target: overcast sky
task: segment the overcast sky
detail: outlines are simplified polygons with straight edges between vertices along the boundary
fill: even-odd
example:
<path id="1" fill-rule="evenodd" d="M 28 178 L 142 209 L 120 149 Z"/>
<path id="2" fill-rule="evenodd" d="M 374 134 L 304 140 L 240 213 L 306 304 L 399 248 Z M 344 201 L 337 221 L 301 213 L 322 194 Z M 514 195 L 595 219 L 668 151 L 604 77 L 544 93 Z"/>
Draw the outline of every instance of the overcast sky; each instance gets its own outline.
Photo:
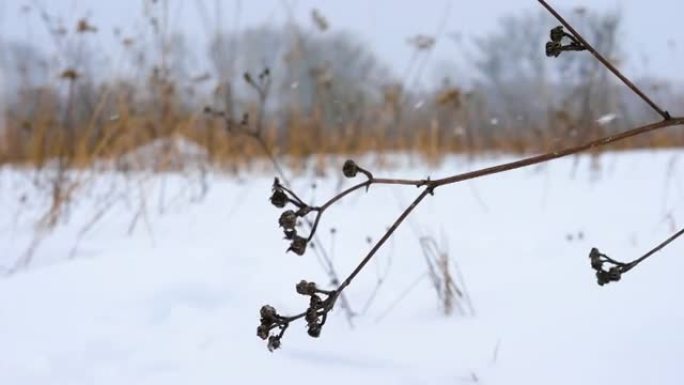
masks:
<path id="1" fill-rule="evenodd" d="M 214 29 L 219 15 L 224 30 L 243 29 L 247 27 L 266 23 L 281 24 L 287 20 L 288 3 L 296 18 L 306 25 L 311 25 L 310 12 L 315 7 L 328 18 L 332 29 L 354 31 L 398 74 L 407 66 L 412 52 L 405 39 L 418 33 L 434 35 L 442 24 L 445 38 L 439 41 L 432 59 L 433 66 L 445 61 L 458 61 L 458 46 L 447 36 L 458 35 L 465 39 L 483 34 L 496 28 L 498 18 L 506 14 L 541 8 L 536 0 L 295 0 L 169 0 L 171 24 L 177 29 L 186 33 L 198 44 L 204 45 L 208 34 Z M 626 70 L 634 77 L 649 74 L 684 80 L 684 29 L 680 18 L 684 15 L 684 0 L 548 0 L 553 5 L 563 10 L 580 6 L 596 9 L 619 9 L 623 16 L 623 30 L 629 50 Z M 39 4 L 51 14 L 61 17 L 69 28 L 85 15 L 101 30 L 97 38 L 104 47 L 113 43 L 112 30 L 133 31 L 144 24 L 143 11 L 145 0 L 0 0 L 0 33 L 7 39 L 22 39 L 49 46 L 50 42 L 36 12 L 28 13 L 21 11 L 22 6 Z M 222 13 L 216 12 L 217 3 L 222 8 Z"/>

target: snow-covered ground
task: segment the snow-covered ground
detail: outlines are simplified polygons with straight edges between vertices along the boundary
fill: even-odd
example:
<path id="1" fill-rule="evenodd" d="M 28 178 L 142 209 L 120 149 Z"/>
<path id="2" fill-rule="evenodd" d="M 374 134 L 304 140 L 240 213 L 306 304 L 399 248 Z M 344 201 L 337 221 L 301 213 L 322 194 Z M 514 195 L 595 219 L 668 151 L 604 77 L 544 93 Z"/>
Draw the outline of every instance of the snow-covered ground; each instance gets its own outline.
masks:
<path id="1" fill-rule="evenodd" d="M 295 293 L 294 284 L 303 278 L 324 285 L 327 278 L 312 252 L 301 258 L 284 252 L 287 246 L 276 223 L 281 211 L 269 205 L 271 173 L 233 177 L 210 174 L 206 196 L 196 179 L 169 175 L 127 180 L 119 176 L 99 176 L 81 191 L 53 232 L 36 232 L 36 221 L 48 206 L 48 195 L 34 191 L 31 172 L 3 169 L 0 176 L 0 265 L 10 267 L 35 244 L 29 266 L 0 280 L 0 384 L 293 384 L 315 382 L 327 384 L 684 384 L 684 307 L 678 293 L 684 292 L 684 239 L 675 243 L 629 273 L 620 282 L 598 287 L 586 256 L 592 246 L 619 260 L 631 260 L 670 235 L 684 221 L 684 152 L 610 153 L 599 158 L 597 170 L 587 157 L 566 160 L 443 188 L 422 204 L 347 292 L 353 309 L 361 313 L 380 275 L 388 277 L 366 313 L 357 315 L 350 329 L 341 310 L 334 310 L 319 339 L 308 338 L 303 322 L 288 328 L 281 350 L 271 354 L 255 334 L 260 306 L 269 303 L 285 314 L 304 310 L 307 300 Z M 325 215 L 319 232 L 341 276 L 348 274 L 368 250 L 367 237 L 376 239 L 418 192 L 414 187 L 375 187 L 351 196 Z M 475 308 L 475 315 L 445 317 L 440 313 L 419 242 L 419 236 L 433 236 L 460 266 Z M 490 160 L 471 163 L 453 156 L 436 169 L 409 165 L 375 175 L 435 177 L 494 163 Z M 296 190 L 318 203 L 342 186 L 335 169 L 325 178 L 297 178 Z M 395 306 L 397 301 L 417 280 L 418 284 Z"/>

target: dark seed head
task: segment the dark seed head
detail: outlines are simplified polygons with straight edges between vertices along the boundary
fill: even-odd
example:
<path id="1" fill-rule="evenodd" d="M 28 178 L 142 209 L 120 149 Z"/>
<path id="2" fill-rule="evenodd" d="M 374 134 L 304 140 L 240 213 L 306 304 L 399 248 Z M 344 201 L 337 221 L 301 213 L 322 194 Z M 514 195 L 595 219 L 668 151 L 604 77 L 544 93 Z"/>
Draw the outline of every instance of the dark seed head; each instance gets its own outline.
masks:
<path id="1" fill-rule="evenodd" d="M 352 178 L 356 176 L 359 170 L 359 168 L 357 164 L 352 160 L 348 160 L 344 163 L 343 168 L 343 172 L 344 176 L 348 178 Z"/>
<path id="2" fill-rule="evenodd" d="M 560 43 L 551 41 L 547 42 L 545 48 L 545 52 L 547 57 L 558 57 L 562 51 L 562 47 Z"/>
<path id="3" fill-rule="evenodd" d="M 284 212 L 280 215 L 279 222 L 280 227 L 282 227 L 286 230 L 292 230 L 295 228 L 297 220 L 297 216 L 295 212 L 292 210 L 288 210 Z"/>
<path id="4" fill-rule="evenodd" d="M 591 265 L 594 270 L 601 270 L 602 268 L 603 262 L 601 259 L 601 255 L 597 248 L 592 248 L 590 252 L 590 253 L 589 257 L 591 261 Z"/>
<path id="5" fill-rule="evenodd" d="M 310 308 L 317 309 L 321 308 L 323 304 L 323 300 L 316 294 L 312 294 L 310 298 Z"/>
<path id="6" fill-rule="evenodd" d="M 281 345 L 281 341 L 280 337 L 276 336 L 270 336 L 268 340 L 268 349 L 271 353 L 272 352 L 278 349 Z"/>
<path id="7" fill-rule="evenodd" d="M 621 278 L 621 271 L 620 267 L 616 266 L 612 267 L 608 270 L 608 276 L 611 282 L 612 281 L 619 281 Z"/>
<path id="8" fill-rule="evenodd" d="M 295 235 L 292 240 L 290 246 L 287 251 L 291 251 L 300 256 L 304 254 L 306 250 L 307 244 L 307 239 L 297 235 Z"/>
<path id="9" fill-rule="evenodd" d="M 297 293 L 304 295 L 312 295 L 316 293 L 316 286 L 315 282 L 309 282 L 305 280 L 302 280 L 296 285 L 296 289 Z"/>
<path id="10" fill-rule="evenodd" d="M 321 325 L 317 323 L 312 323 L 314 324 L 309 324 L 308 329 L 308 335 L 314 338 L 318 338 L 319 337 L 321 333 L 322 327 Z"/>
<path id="11" fill-rule="evenodd" d="M 306 312 L 305 317 L 307 324 L 312 324 L 317 323 L 318 319 L 318 314 L 316 310 L 312 308 L 308 308 Z"/>
<path id="12" fill-rule="evenodd" d="M 265 340 L 268 338 L 269 332 L 270 329 L 265 325 L 261 324 L 263 325 L 258 326 L 257 329 L 257 336 L 262 339 Z"/>
<path id="13" fill-rule="evenodd" d="M 274 189 L 274 190 L 270 198 L 270 202 L 276 207 L 279 208 L 283 208 L 288 202 L 288 197 L 282 189 Z"/>
<path id="14" fill-rule="evenodd" d="M 550 39 L 551 41 L 556 43 L 560 43 L 564 35 L 564 31 L 562 26 L 558 26 L 550 30 Z"/>
<path id="15" fill-rule="evenodd" d="M 260 314 L 262 322 L 262 323 L 266 323 L 270 324 L 274 322 L 277 318 L 278 317 L 277 312 L 274 307 L 273 307 L 269 305 L 264 305 L 260 310 Z"/>
<path id="16" fill-rule="evenodd" d="M 602 286 L 610 282 L 610 279 L 607 272 L 602 270 L 599 270 L 596 272 L 597 282 L 600 286 Z"/>

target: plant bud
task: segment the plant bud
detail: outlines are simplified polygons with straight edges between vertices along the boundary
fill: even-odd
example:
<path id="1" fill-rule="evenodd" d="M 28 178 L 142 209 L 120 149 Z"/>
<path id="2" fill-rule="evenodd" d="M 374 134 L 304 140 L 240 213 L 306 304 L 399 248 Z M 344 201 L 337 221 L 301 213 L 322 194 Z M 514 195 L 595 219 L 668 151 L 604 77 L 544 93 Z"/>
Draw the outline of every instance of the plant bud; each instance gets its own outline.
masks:
<path id="1" fill-rule="evenodd" d="M 301 256 L 305 253 L 307 244 L 307 239 L 300 236 L 295 235 L 287 251 L 292 251 L 296 254 Z"/>
<path id="2" fill-rule="evenodd" d="M 297 216 L 295 212 L 291 210 L 288 210 L 284 212 L 280 215 L 279 222 L 280 227 L 282 227 L 286 230 L 292 230 L 296 227 Z"/>
<path id="3" fill-rule="evenodd" d="M 356 176 L 359 170 L 359 168 L 357 164 L 352 160 L 348 160 L 344 163 L 343 168 L 343 172 L 344 176 L 348 178 L 352 178 Z"/>

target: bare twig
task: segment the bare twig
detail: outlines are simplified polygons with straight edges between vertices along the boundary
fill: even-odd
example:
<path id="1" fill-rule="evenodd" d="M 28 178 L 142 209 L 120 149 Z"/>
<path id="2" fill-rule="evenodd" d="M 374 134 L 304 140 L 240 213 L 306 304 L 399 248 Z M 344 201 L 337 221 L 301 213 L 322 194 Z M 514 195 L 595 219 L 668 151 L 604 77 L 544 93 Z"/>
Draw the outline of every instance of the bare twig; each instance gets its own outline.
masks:
<path id="1" fill-rule="evenodd" d="M 581 34 L 574 29 L 571 24 L 566 21 L 557 11 L 544 0 L 538 0 L 540 4 L 556 18 L 571 33 L 573 37 L 603 65 L 616 76 L 636 94 L 642 99 L 654 110 L 666 120 L 672 119 L 669 112 L 663 110 L 654 102 L 637 86 L 625 76 L 590 44 L 583 38 Z"/>
<path id="2" fill-rule="evenodd" d="M 264 138 L 263 119 L 272 81 L 270 69 L 265 69 L 259 74 L 257 82 L 248 72 L 244 74 L 243 79 L 256 91 L 259 100 L 258 117 L 253 129 L 249 129 L 249 117 L 246 113 L 237 125 L 225 112 L 212 110 L 208 106 L 204 112 L 223 119 L 228 132 L 246 135 L 256 141 L 262 151 L 266 156 L 286 186 L 292 186 L 276 155 Z M 307 240 L 322 247 L 314 248 L 320 264 L 328 275 L 332 285 L 339 286 L 340 280 L 332 261 L 322 246 L 323 244 L 314 233 L 318 224 L 318 220 L 312 222 L 307 218 L 304 223 L 309 227 L 311 235 Z M 345 312 L 349 326 L 354 327 L 353 318 L 355 314 L 346 296 L 342 295 L 340 299 L 340 303 Z M 294 203 L 300 207 L 305 204 L 288 187 L 282 186 L 295 199 Z"/>
<path id="3" fill-rule="evenodd" d="M 602 253 L 596 248 L 592 248 L 589 255 L 592 267 L 596 272 L 598 284 L 602 286 L 608 283 L 620 280 L 623 274 L 627 272 L 665 247 L 679 237 L 684 234 L 684 228 L 682 228 L 667 239 L 640 257 L 630 262 L 626 263 L 615 260 Z M 606 265 L 610 266 L 607 269 Z"/>
<path id="4" fill-rule="evenodd" d="M 274 183 L 271 201 L 277 208 L 282 208 L 291 203 L 297 210 L 287 210 L 281 216 L 279 223 L 284 230 L 286 239 L 291 241 L 289 250 L 301 256 L 306 252 L 306 247 L 314 235 L 323 213 L 334 204 L 353 192 L 363 189 L 368 190 L 373 184 L 402 185 L 411 185 L 423 190 L 400 215 L 343 282 L 334 291 L 323 293 L 328 297 L 324 300 L 318 298 L 315 284 L 304 281 L 297 285 L 297 291 L 302 295 L 301 285 L 312 285 L 307 294 L 313 297 L 306 316 L 310 335 L 318 337 L 327 315 L 334 307 L 336 300 L 358 275 L 403 222 L 428 195 L 433 195 L 437 188 L 451 184 L 539 164 L 599 147 L 667 127 L 684 125 L 684 117 L 672 117 L 649 99 L 613 66 L 599 54 L 550 6 L 544 0 L 539 0 L 573 35 L 566 34 L 560 26 L 551 30 L 551 42 L 547 43 L 546 52 L 548 56 L 557 56 L 564 51 L 580 51 L 586 49 L 593 53 L 598 60 L 620 78 L 662 116 L 664 120 L 635 128 L 616 134 L 589 141 L 583 144 L 559 149 L 508 163 L 433 180 L 428 178 L 417 180 L 375 178 L 371 172 L 360 167 L 352 160 L 346 161 L 342 169 L 344 175 L 350 179 L 360 173 L 366 176 L 365 181 L 352 186 L 336 195 L 320 206 L 311 206 L 306 204 L 276 179 Z M 615 261 L 593 249 L 590 256 L 600 284 L 620 279 L 621 274 L 628 271 L 684 233 L 684 228 L 640 258 L 627 264 Z M 278 335 L 269 336 L 270 327 L 264 331 L 264 325 L 271 325 L 268 317 L 265 324 L 263 313 L 264 308 L 271 309 L 267 304 L 262 310 L 262 323 L 256 334 L 261 338 L 269 340 L 269 349 L 273 350 L 275 341 L 278 348 L 284 331 L 290 322 L 302 317 L 302 314 L 278 323 L 282 330 Z M 299 218 L 305 218 L 314 211 L 316 214 L 311 231 L 307 238 L 298 235 L 295 228 Z M 562 46 L 562 38 L 570 38 L 571 44 Z M 603 264 L 613 264 L 612 268 L 607 271 L 603 270 Z"/>

